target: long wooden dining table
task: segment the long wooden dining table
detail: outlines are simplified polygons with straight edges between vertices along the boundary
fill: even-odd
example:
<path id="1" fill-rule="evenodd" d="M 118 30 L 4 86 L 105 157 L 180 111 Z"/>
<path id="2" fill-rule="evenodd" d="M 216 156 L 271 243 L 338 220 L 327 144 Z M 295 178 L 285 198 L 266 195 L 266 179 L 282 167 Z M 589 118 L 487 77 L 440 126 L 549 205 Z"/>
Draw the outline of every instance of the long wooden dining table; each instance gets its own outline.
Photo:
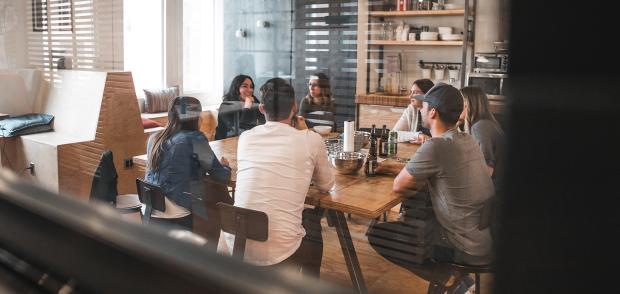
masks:
<path id="1" fill-rule="evenodd" d="M 334 168 L 335 180 L 335 186 L 329 192 L 322 192 L 311 184 L 306 197 L 306 203 L 326 210 L 329 223 L 335 227 L 354 289 L 360 293 L 367 293 L 366 285 L 361 271 L 359 262 L 348 227 L 345 214 L 353 214 L 373 220 L 378 219 L 393 207 L 402 202 L 402 195 L 392 192 L 393 176 L 382 175 L 366 176 L 362 168 L 355 174 L 339 174 Z M 233 171 L 231 178 L 232 185 L 236 182 L 237 160 L 236 161 L 238 136 L 210 142 L 210 146 L 218 158 L 225 157 L 227 158 Z M 416 151 L 419 145 L 404 143 L 399 143 L 397 157 L 402 158 L 410 158 Z M 143 176 L 147 161 L 146 154 L 133 157 L 134 165 L 138 166 L 139 176 Z"/>

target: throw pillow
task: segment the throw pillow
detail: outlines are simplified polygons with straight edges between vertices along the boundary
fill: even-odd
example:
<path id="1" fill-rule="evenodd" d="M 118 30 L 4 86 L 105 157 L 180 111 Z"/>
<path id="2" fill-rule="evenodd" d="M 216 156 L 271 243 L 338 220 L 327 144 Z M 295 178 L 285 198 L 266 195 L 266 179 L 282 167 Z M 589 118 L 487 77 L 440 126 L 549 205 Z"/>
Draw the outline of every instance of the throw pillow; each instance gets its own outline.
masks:
<path id="1" fill-rule="evenodd" d="M 157 127 L 161 127 L 162 125 L 155 121 L 150 119 L 144 118 L 142 118 L 142 120 L 143 128 L 145 129 Z"/>
<path id="2" fill-rule="evenodd" d="M 174 86 L 163 89 L 155 90 L 144 89 L 145 97 L 145 112 L 150 113 L 167 112 L 170 101 L 179 95 L 179 86 Z"/>

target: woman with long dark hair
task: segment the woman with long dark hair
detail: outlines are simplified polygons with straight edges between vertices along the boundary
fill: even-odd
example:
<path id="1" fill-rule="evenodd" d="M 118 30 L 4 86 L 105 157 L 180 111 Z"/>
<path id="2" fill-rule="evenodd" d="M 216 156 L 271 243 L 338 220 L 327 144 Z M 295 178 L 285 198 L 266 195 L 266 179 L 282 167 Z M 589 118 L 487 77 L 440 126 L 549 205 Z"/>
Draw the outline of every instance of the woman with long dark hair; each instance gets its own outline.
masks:
<path id="1" fill-rule="evenodd" d="M 316 73 L 310 77 L 308 85 L 308 93 L 301 101 L 298 113 L 302 117 L 307 118 L 306 122 L 309 128 L 317 124 L 328 124 L 335 127 L 334 106 L 334 99 L 332 95 L 331 87 L 329 77 L 323 73 Z"/>
<path id="2" fill-rule="evenodd" d="M 463 123 L 464 131 L 471 134 L 480 146 L 484 155 L 490 174 L 495 182 L 495 172 L 503 152 L 503 139 L 504 133 L 499 123 L 489 109 L 489 101 L 487 96 L 481 88 L 473 86 L 468 86 L 461 89 L 464 98 Z"/>
<path id="3" fill-rule="evenodd" d="M 179 225 L 189 230 L 193 227 L 192 213 L 204 214 L 204 203 L 199 201 L 199 205 L 193 207 L 192 203 L 196 202 L 196 199 L 204 199 L 209 196 L 204 194 L 204 179 L 207 172 L 216 182 L 227 183 L 230 178 L 230 168 L 226 159 L 222 157 L 221 162 L 217 159 L 203 133 L 199 131 L 199 118 L 202 108 L 199 101 L 192 97 L 177 97 L 170 102 L 168 114 L 168 122 L 165 129 L 151 136 L 148 141 L 147 148 L 148 165 L 145 175 L 145 181 L 161 187 L 165 193 L 165 211 L 154 211 L 151 219 L 157 222 Z"/>
<path id="4" fill-rule="evenodd" d="M 215 139 L 217 140 L 240 135 L 243 131 L 248 130 L 258 125 L 265 123 L 265 116 L 258 110 L 259 100 L 253 95 L 254 87 L 254 83 L 251 77 L 246 75 L 238 75 L 233 80 L 226 95 L 224 95 L 223 100 L 218 111 L 218 124 Z M 235 124 L 236 119 L 238 123 L 238 130 Z"/>

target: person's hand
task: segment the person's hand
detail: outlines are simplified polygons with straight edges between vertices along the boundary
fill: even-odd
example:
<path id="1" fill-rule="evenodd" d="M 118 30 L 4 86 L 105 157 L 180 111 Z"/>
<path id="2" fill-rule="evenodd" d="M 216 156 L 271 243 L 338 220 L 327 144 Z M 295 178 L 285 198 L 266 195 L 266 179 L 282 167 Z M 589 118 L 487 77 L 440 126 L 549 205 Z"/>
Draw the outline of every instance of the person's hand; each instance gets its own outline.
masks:
<path id="1" fill-rule="evenodd" d="M 431 137 L 421 133 L 417 136 L 419 137 L 415 140 L 409 141 L 410 143 L 417 144 L 421 144 L 423 143 Z"/>
<path id="2" fill-rule="evenodd" d="M 296 117 L 292 118 L 296 120 L 295 124 L 295 128 L 299 130 L 304 130 L 308 129 L 308 127 L 306 123 L 305 118 L 302 116 L 294 116 Z"/>
<path id="3" fill-rule="evenodd" d="M 391 160 L 385 160 L 379 164 L 375 170 L 375 173 L 380 174 L 386 174 L 395 175 L 397 174 L 404 168 L 405 164 L 403 163 Z"/>
<path id="4" fill-rule="evenodd" d="M 245 102 L 244 103 L 244 108 L 251 108 L 253 104 L 254 100 L 254 99 L 251 95 L 249 96 L 244 97 Z"/>
<path id="5" fill-rule="evenodd" d="M 228 160 L 224 157 L 221 157 L 220 162 L 222 165 L 226 166 L 230 166 L 230 164 Z"/>

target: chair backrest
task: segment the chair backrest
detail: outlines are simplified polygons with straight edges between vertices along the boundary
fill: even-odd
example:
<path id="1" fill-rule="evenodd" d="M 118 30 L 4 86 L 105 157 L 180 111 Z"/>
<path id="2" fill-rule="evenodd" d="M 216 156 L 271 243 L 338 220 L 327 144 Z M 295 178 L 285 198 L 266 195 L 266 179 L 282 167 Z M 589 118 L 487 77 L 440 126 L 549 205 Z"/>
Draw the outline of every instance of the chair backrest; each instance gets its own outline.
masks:
<path id="1" fill-rule="evenodd" d="M 235 235 L 235 239 L 233 251 L 233 257 L 243 260 L 245 248 L 246 239 L 264 242 L 268 240 L 268 218 L 266 213 L 259 211 L 238 207 L 225 203 L 219 202 L 217 205 L 220 215 L 221 226 L 223 231 Z"/>
<path id="2" fill-rule="evenodd" d="M 206 111 L 202 111 L 200 115 L 200 119 L 199 130 L 203 133 L 204 133 L 208 140 L 211 141 L 215 140 L 215 135 L 217 124 L 217 120 L 216 116 L 215 111 L 207 110 Z"/>
<path id="3" fill-rule="evenodd" d="M 101 201 L 110 204 L 114 206 L 118 194 L 117 185 L 117 180 L 118 176 L 114 164 L 112 151 L 107 150 L 102 153 L 100 161 L 94 173 L 91 186 L 90 201 Z"/>
<path id="4" fill-rule="evenodd" d="M 162 188 L 158 186 L 148 183 L 141 179 L 137 177 L 136 182 L 139 201 L 144 204 L 145 208 L 145 212 L 142 216 L 142 222 L 145 224 L 149 223 L 151 216 L 152 210 L 155 209 L 164 212 L 165 210 L 165 194 Z"/>

